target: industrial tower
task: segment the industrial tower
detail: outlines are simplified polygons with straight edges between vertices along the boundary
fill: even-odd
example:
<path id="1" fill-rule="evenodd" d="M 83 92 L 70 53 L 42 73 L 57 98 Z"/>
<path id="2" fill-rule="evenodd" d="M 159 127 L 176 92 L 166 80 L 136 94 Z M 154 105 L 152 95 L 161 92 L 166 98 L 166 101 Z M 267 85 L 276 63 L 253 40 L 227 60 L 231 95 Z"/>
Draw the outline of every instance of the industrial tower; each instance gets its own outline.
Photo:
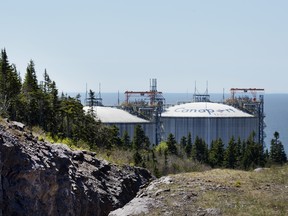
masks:
<path id="1" fill-rule="evenodd" d="M 265 116 L 264 109 L 264 96 L 263 94 L 259 94 L 259 96 L 257 99 L 257 93 L 262 93 L 264 93 L 264 89 L 260 88 L 231 88 L 230 90 L 231 94 L 231 98 L 227 99 L 226 103 L 240 109 L 253 115 L 258 118 L 259 122 L 258 129 L 258 142 L 263 145 L 263 148 L 265 145 L 264 140 L 266 135 L 265 134 L 264 130 L 266 126 L 264 120 Z M 251 92 L 252 98 L 247 95 L 248 91 L 250 94 Z M 236 96 L 237 92 L 238 93 L 242 94 L 237 97 Z"/>
<path id="2" fill-rule="evenodd" d="M 159 144 L 161 140 L 162 136 L 162 128 L 161 115 L 163 111 L 163 106 L 165 102 L 165 100 L 161 92 L 157 90 L 157 79 L 150 79 L 150 90 L 148 91 L 125 91 L 125 103 L 121 105 L 123 105 L 125 110 L 129 111 L 130 113 L 138 115 L 138 116 L 155 122 L 155 136 L 156 144 Z M 130 101 L 131 97 L 133 97 L 136 99 L 134 101 Z"/>

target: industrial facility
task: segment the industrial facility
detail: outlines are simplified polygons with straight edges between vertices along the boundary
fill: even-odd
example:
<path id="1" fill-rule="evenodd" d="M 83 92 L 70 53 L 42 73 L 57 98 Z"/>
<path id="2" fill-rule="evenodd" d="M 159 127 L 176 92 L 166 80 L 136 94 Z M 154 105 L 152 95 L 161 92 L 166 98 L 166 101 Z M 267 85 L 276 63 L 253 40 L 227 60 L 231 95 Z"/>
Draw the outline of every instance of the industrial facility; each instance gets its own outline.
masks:
<path id="1" fill-rule="evenodd" d="M 148 136 L 151 143 L 156 143 L 155 136 L 155 124 L 149 121 L 131 114 L 128 112 L 122 109 L 116 107 L 94 106 L 93 109 L 94 114 L 96 119 L 99 120 L 106 125 L 112 126 L 114 125 L 118 127 L 120 136 L 122 136 L 126 130 L 131 138 L 132 138 L 134 134 L 134 128 L 138 125 L 140 125 L 144 131 L 146 135 L 147 136 Z M 85 106 L 84 109 L 87 113 L 88 112 L 90 108 L 89 106 Z"/>
<path id="2" fill-rule="evenodd" d="M 253 130 L 258 134 L 258 119 L 251 115 L 226 104 L 207 102 L 192 102 L 169 107 L 162 115 L 162 121 L 164 129 L 164 139 L 166 139 L 171 132 L 179 143 L 181 138 L 191 132 L 192 140 L 195 140 L 196 136 L 204 140 L 208 145 L 214 140 L 221 138 L 226 145 L 233 136 L 236 140 L 239 136 L 242 139 L 247 139 Z"/>
<path id="3" fill-rule="evenodd" d="M 207 89 L 204 94 L 197 94 L 195 90 L 192 101 L 169 106 L 165 105 L 165 99 L 162 93 L 157 90 L 157 80 L 153 78 L 150 82 L 150 91 L 125 91 L 125 100 L 119 107 L 107 107 L 99 105 L 92 107 L 96 118 L 105 124 L 118 126 L 121 137 L 126 130 L 131 138 L 133 137 L 135 125 L 141 125 L 151 143 L 156 144 L 166 139 L 171 132 L 179 143 L 181 138 L 191 133 L 193 141 L 197 136 L 210 145 L 212 141 L 221 138 L 226 145 L 232 137 L 243 140 L 248 138 L 252 132 L 255 132 L 258 142 L 264 145 L 264 140 L 265 136 L 264 131 L 265 126 L 264 119 L 264 97 L 262 93 L 258 99 L 256 94 L 264 92 L 264 89 L 248 88 L 231 88 L 231 97 L 221 103 L 211 102 Z M 89 105 L 83 108 L 88 112 Z M 97 99 L 102 101 L 101 96 Z"/>

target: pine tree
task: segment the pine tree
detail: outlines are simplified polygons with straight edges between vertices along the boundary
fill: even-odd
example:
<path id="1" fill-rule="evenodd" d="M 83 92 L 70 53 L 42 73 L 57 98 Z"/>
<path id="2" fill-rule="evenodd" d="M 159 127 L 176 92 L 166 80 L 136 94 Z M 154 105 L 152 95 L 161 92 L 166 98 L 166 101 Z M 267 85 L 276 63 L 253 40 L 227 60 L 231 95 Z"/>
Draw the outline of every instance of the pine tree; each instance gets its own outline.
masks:
<path id="1" fill-rule="evenodd" d="M 238 137 L 238 141 L 236 143 L 236 167 L 239 168 L 241 167 L 241 161 L 243 156 L 242 155 L 242 142 L 240 137 Z"/>
<path id="2" fill-rule="evenodd" d="M 171 132 L 168 136 L 167 141 L 168 153 L 177 155 L 178 154 L 176 145 L 177 143 L 173 134 Z"/>
<path id="3" fill-rule="evenodd" d="M 6 50 L 4 49 L 5 50 L 1 50 L 0 66 L 0 88 L 1 100 L 3 100 L 8 97 L 8 93 L 7 84 L 9 71 L 11 70 L 11 67 L 9 63 L 7 53 L 6 55 Z"/>
<path id="4" fill-rule="evenodd" d="M 109 141 L 106 145 L 106 149 L 107 148 L 109 149 L 113 147 L 113 146 L 122 147 L 122 141 L 119 136 L 119 128 L 116 126 L 114 125 L 110 127 L 110 132 L 108 138 L 109 136 Z"/>
<path id="5" fill-rule="evenodd" d="M 35 65 L 33 61 L 34 60 L 30 60 L 30 61 L 27 67 L 25 76 L 22 88 L 22 92 L 25 94 L 34 93 L 38 91 L 39 89 L 38 82 L 35 69 Z"/>
<path id="6" fill-rule="evenodd" d="M 192 142 L 191 133 L 189 132 L 188 134 L 186 148 L 185 146 L 185 151 L 188 158 L 191 157 L 192 147 Z"/>
<path id="7" fill-rule="evenodd" d="M 39 109 L 41 106 L 40 101 L 42 101 L 41 98 L 41 94 L 37 79 L 34 62 L 31 60 L 27 67 L 25 76 L 21 92 L 22 97 L 21 98 L 22 102 L 24 105 L 24 109 L 22 113 L 23 116 L 25 116 L 25 121 L 29 126 L 38 125 L 40 122 L 40 113 L 41 113 Z"/>
<path id="8" fill-rule="evenodd" d="M 143 159 L 141 155 L 138 151 L 136 151 L 133 156 L 135 166 L 137 166 L 141 165 L 141 164 L 143 161 Z"/>
<path id="9" fill-rule="evenodd" d="M 123 146 L 125 149 L 130 149 L 131 148 L 131 144 L 130 137 L 127 131 L 125 130 L 123 134 L 122 140 Z"/>
<path id="10" fill-rule="evenodd" d="M 237 163 L 237 147 L 234 137 L 231 137 L 231 138 L 226 149 L 224 159 L 225 167 L 234 169 L 236 167 Z"/>
<path id="11" fill-rule="evenodd" d="M 161 176 L 160 172 L 158 168 L 158 162 L 155 154 L 154 149 L 151 150 L 152 156 L 152 162 L 153 174 L 158 178 Z"/>
<path id="12" fill-rule="evenodd" d="M 254 132 L 252 132 L 247 141 L 245 144 L 245 149 L 241 163 L 241 167 L 247 170 L 247 169 L 251 168 L 255 168 L 258 166 L 265 166 L 264 155 L 263 145 L 255 142 L 256 133 Z"/>
<path id="13" fill-rule="evenodd" d="M 89 108 L 89 114 L 95 117 L 94 110 L 94 106 L 97 104 L 95 92 L 90 89 L 88 95 L 87 101 Z"/>
<path id="14" fill-rule="evenodd" d="M 221 167 L 223 166 L 224 156 L 224 145 L 220 137 L 218 140 L 212 141 L 208 156 L 208 160 L 211 167 Z"/>
<path id="15" fill-rule="evenodd" d="M 144 149 L 148 149 L 150 145 L 149 139 L 145 134 L 144 130 L 142 129 L 141 125 L 137 125 L 134 130 L 134 134 L 132 144 L 133 149 L 137 150 Z"/>
<path id="16" fill-rule="evenodd" d="M 208 148 L 204 140 L 196 136 L 195 141 L 192 147 L 192 157 L 193 159 L 198 161 L 202 163 L 207 163 L 208 161 Z"/>
<path id="17" fill-rule="evenodd" d="M 44 76 L 43 91 L 45 93 L 49 93 L 50 91 L 51 84 L 52 82 L 48 74 L 46 68 L 44 71 Z"/>
<path id="18" fill-rule="evenodd" d="M 185 136 L 183 136 L 180 141 L 180 145 L 181 149 L 185 149 L 187 144 L 187 140 Z"/>
<path id="19" fill-rule="evenodd" d="M 284 147 L 282 143 L 279 139 L 280 135 L 279 132 L 276 131 L 274 134 L 274 139 L 271 140 L 270 152 L 270 156 L 272 163 L 281 164 L 282 166 L 282 164 L 287 162 L 287 156 L 285 152 Z"/>
<path id="20" fill-rule="evenodd" d="M 58 129 L 59 121 L 60 107 L 60 103 L 58 95 L 58 89 L 57 89 L 55 81 L 52 81 L 49 85 L 48 98 L 50 110 L 48 118 L 48 121 L 47 130 L 53 134 L 56 134 Z"/>
<path id="21" fill-rule="evenodd" d="M 1 50 L 0 63 L 0 113 L 2 113 L 2 115 L 6 115 L 6 117 L 10 117 L 12 120 L 16 120 L 17 116 L 17 112 L 19 103 L 18 101 L 21 88 L 21 79 L 14 64 L 10 65 L 8 59 L 5 48 L 4 50 Z"/>

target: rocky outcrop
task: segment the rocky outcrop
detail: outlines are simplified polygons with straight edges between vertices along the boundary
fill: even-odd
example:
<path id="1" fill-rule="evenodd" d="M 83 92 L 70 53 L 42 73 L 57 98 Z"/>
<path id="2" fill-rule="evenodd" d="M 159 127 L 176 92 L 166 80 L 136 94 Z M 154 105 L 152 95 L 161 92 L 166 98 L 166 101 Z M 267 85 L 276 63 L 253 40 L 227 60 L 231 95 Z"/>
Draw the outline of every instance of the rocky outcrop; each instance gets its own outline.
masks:
<path id="1" fill-rule="evenodd" d="M 95 157 L 95 153 L 84 151 L 71 151 L 66 145 L 60 144 L 52 144 L 39 141 L 30 134 L 20 131 L 13 133 L 6 131 L 8 127 L 0 125 L 0 173 L 1 171 L 0 186 L 0 215 L 78 215 L 108 215 L 110 211 L 123 206 L 136 196 L 138 191 L 151 180 L 152 176 L 147 170 L 139 168 L 126 166 L 122 167 L 110 164 L 107 161 L 99 160 Z"/>

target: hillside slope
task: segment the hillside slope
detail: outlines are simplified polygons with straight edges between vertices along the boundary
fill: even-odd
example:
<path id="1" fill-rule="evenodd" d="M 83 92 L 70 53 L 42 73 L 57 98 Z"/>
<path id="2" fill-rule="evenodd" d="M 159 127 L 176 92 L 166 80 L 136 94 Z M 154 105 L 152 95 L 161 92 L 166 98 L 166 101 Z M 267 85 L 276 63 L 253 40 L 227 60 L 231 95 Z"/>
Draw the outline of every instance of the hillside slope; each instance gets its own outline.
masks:
<path id="1" fill-rule="evenodd" d="M 200 216 L 216 215 L 288 215 L 288 166 L 266 169 L 258 169 L 251 172 L 222 169 L 217 169 L 201 172 L 172 175 L 151 182 L 149 186 L 138 193 L 137 197 L 134 199 L 123 208 L 118 209 L 110 213 L 109 216 L 142 215 L 202 215 Z"/>
<path id="2" fill-rule="evenodd" d="M 22 124 L 14 123 L 0 124 L 0 171 L 1 175 L 0 182 L 0 215 L 75 215 L 108 215 L 109 212 L 124 205 L 134 197 L 143 185 L 147 184 L 152 178 L 150 173 L 144 169 L 126 166 L 118 166 L 111 164 L 103 160 L 98 160 L 95 153 L 84 151 L 71 151 L 66 145 L 60 144 L 53 144 L 39 141 L 29 133 L 24 131 Z"/>

